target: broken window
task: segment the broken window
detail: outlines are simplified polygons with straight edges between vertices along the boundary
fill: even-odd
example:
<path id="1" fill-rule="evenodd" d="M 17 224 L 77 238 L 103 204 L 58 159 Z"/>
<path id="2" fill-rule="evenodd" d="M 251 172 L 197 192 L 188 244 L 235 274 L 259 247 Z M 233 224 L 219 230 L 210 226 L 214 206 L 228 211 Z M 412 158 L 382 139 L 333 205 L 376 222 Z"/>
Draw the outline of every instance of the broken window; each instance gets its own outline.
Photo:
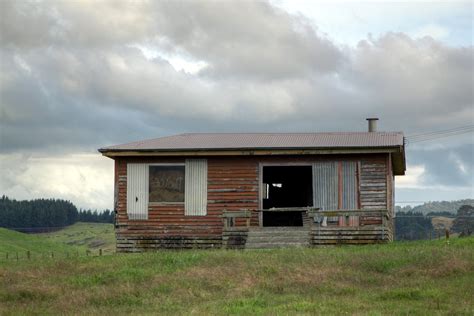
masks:
<path id="1" fill-rule="evenodd" d="M 301 207 L 312 206 L 313 202 L 312 191 L 312 186 L 311 166 L 263 166 L 263 186 L 264 184 L 263 205 L 263 209 L 291 207 Z"/>
<path id="2" fill-rule="evenodd" d="M 307 166 L 263 166 L 263 209 L 280 208 L 287 208 L 312 206 L 313 202 L 312 191 L 312 168 L 310 164 Z M 293 210 L 285 211 L 280 210 L 278 211 L 263 212 L 263 226 L 303 226 L 302 211 Z"/>
<path id="3" fill-rule="evenodd" d="M 185 182 L 185 165 L 151 165 L 149 168 L 149 202 L 184 202 Z"/>

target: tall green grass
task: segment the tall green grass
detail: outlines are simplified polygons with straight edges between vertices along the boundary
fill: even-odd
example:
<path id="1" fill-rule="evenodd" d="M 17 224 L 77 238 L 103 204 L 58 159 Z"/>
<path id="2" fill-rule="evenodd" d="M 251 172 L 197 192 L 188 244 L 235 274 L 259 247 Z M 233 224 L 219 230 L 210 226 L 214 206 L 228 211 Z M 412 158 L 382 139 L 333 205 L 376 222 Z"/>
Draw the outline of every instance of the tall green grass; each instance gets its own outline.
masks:
<path id="1" fill-rule="evenodd" d="M 384 245 L 243 251 L 209 250 L 171 251 L 137 254 L 115 254 L 110 256 L 12 262 L 0 260 L 0 314 L 92 314 L 115 313 L 187 315 L 191 314 L 240 315 L 336 314 L 377 315 L 474 315 L 474 309 L 474 238 L 451 239 L 450 244 L 440 241 L 400 242 Z"/>

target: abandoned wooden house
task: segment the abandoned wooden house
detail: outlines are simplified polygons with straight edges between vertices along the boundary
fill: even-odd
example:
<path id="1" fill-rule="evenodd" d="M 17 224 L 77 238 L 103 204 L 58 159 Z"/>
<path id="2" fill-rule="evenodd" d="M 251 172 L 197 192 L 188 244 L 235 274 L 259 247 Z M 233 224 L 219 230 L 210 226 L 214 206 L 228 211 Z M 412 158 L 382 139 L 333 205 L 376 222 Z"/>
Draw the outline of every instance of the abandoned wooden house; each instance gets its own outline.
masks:
<path id="1" fill-rule="evenodd" d="M 115 160 L 115 202 L 117 251 L 140 251 L 162 248 L 254 248 L 340 244 L 361 244 L 393 241 L 394 231 L 394 176 L 404 174 L 406 169 L 403 133 L 399 132 L 376 132 L 376 119 L 369 119 L 369 132 L 310 133 L 190 133 L 101 148 L 100 153 Z"/>

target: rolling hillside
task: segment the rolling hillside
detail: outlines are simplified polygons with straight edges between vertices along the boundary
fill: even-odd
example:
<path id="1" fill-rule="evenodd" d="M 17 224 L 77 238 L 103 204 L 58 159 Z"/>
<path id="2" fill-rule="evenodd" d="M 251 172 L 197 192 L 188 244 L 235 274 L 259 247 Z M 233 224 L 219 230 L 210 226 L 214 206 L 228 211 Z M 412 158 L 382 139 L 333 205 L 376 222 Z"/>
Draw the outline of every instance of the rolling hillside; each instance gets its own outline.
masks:
<path id="1" fill-rule="evenodd" d="M 396 211 L 406 211 L 404 212 L 411 211 L 417 213 L 427 214 L 431 212 L 446 212 L 451 213 L 455 215 L 458 209 L 463 205 L 469 205 L 474 206 L 474 199 L 462 199 L 464 200 L 446 201 L 437 201 L 427 202 L 420 205 L 414 207 L 410 206 L 401 207 L 399 206 L 396 207 Z"/>
<path id="2" fill-rule="evenodd" d="M 114 228 L 113 224 L 95 223 L 87 223 L 79 222 L 59 231 L 37 235 L 48 240 L 71 246 L 74 246 L 91 250 L 102 249 L 106 253 L 111 253 L 115 252 L 115 241 Z"/>
<path id="3" fill-rule="evenodd" d="M 25 256 L 26 251 L 29 251 L 33 254 L 38 254 L 49 253 L 52 251 L 59 253 L 73 252 L 78 250 L 78 248 L 73 246 L 49 240 L 41 236 L 21 233 L 3 228 L 0 228 L 0 254 L 4 257 L 8 253 L 12 256 L 18 252 L 21 256 Z"/>
<path id="4" fill-rule="evenodd" d="M 5 257 L 8 252 L 10 258 L 15 258 L 17 252 L 21 258 L 26 257 L 26 252 L 29 251 L 32 257 L 51 255 L 51 252 L 63 257 L 69 254 L 74 255 L 85 255 L 88 250 L 97 254 L 99 249 L 102 249 L 104 254 L 115 253 L 115 242 L 114 229 L 112 224 L 93 223 L 77 223 L 55 232 L 40 234 L 27 234 L 14 231 L 3 228 L 0 228 L 0 256 Z"/>

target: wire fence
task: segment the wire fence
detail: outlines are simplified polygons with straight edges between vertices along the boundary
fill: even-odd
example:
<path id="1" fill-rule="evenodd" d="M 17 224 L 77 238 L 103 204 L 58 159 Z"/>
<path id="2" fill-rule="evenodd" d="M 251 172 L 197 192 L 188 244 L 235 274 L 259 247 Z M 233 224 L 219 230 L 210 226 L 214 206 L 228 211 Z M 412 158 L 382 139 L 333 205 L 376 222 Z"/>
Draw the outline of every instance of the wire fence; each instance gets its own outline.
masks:
<path id="1" fill-rule="evenodd" d="M 8 251 L 0 252 L 0 261 L 22 261 L 26 260 L 31 261 L 57 259 L 70 259 L 77 258 L 109 256 L 115 254 L 115 251 L 107 251 L 101 248 L 97 249 L 93 249 L 70 251 L 32 251 L 28 250 L 18 251 Z"/>

